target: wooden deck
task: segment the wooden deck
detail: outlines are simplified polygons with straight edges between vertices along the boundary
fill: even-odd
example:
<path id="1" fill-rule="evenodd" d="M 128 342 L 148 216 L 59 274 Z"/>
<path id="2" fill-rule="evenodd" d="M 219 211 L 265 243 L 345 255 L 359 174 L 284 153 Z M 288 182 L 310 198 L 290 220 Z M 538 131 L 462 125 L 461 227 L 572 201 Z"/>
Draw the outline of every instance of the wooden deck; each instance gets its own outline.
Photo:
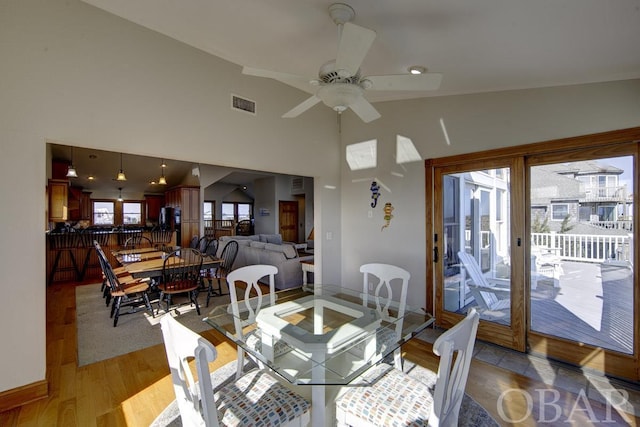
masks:
<path id="1" fill-rule="evenodd" d="M 633 273 L 629 268 L 605 264 L 597 264 L 573 262 L 563 262 L 559 288 L 543 285 L 531 293 L 531 330 L 560 337 L 628 354 L 633 354 Z"/>
<path id="2" fill-rule="evenodd" d="M 562 261 L 559 287 L 554 287 L 552 279 L 539 281 L 536 289 L 531 291 L 531 330 L 537 332 L 571 340 L 628 354 L 633 354 L 633 271 L 628 267 L 605 264 L 587 263 Z M 486 313 L 485 319 L 508 324 L 510 316 L 506 313 Z M 459 311 L 466 312 L 468 306 Z"/>

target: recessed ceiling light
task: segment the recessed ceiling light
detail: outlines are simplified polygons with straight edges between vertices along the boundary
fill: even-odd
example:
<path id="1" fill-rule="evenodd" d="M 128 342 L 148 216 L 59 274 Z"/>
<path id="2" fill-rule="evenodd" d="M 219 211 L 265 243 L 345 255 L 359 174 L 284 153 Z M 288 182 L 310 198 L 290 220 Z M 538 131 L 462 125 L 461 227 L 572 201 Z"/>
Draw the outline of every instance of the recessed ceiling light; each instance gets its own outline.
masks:
<path id="1" fill-rule="evenodd" d="M 412 74 L 417 75 L 425 73 L 427 71 L 426 67 L 422 66 L 412 66 L 408 68 L 408 71 Z"/>

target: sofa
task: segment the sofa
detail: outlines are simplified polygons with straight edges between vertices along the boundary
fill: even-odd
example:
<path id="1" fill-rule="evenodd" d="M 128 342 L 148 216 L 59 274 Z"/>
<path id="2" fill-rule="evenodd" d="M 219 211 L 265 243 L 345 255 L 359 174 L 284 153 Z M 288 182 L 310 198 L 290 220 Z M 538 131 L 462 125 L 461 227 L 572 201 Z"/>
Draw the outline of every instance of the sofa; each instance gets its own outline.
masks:
<path id="1" fill-rule="evenodd" d="M 300 261 L 305 260 L 313 259 L 313 256 L 299 257 L 296 249 L 292 242 L 283 242 L 280 234 L 257 234 L 259 235 L 241 236 L 220 236 L 217 255 L 220 256 L 227 242 L 235 239 L 238 243 L 238 253 L 234 262 L 232 269 L 236 269 L 248 265 L 262 264 L 273 265 L 278 268 L 278 272 L 275 276 L 275 288 L 279 290 L 303 286 L 303 274 Z"/>

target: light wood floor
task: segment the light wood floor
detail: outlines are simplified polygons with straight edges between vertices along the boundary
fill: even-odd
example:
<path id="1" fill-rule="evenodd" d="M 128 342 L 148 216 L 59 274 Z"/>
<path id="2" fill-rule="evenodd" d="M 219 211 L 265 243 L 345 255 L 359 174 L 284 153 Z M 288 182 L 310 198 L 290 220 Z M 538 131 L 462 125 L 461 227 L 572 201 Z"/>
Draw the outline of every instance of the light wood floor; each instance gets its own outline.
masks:
<path id="1" fill-rule="evenodd" d="M 0 414 L 0 426 L 76 426 L 80 427 L 103 426 L 147 426 L 174 397 L 163 346 L 159 345 L 115 358 L 77 368 L 76 341 L 75 283 L 52 285 L 47 292 L 47 373 L 50 389 L 48 398 Z M 526 426 L 543 425 L 595 425 L 605 420 L 615 420 L 610 425 L 639 425 L 638 419 L 613 410 L 611 415 L 607 415 L 606 406 L 558 389 L 558 401 L 546 398 L 547 405 L 540 405 L 539 391 L 549 387 L 526 377 L 474 359 L 471 367 L 466 392 L 483 406 L 504 426 L 513 425 L 509 420 L 521 420 L 516 424 Z M 437 369 L 437 358 L 432 354 L 430 344 L 415 339 L 403 347 L 406 358 L 432 369 Z M 210 369 L 224 364 L 236 357 L 235 348 L 212 330 L 201 334 L 217 346 L 219 357 Z M 514 388 L 521 392 L 509 392 L 506 398 L 500 399 L 502 392 Z M 524 397 L 527 392 L 532 398 L 532 411 Z M 497 405 L 498 401 L 507 420 L 503 422 Z M 542 423 L 536 422 L 543 419 L 555 421 Z M 560 416 L 556 416 L 556 408 L 561 408 Z M 584 410 L 587 405 L 592 411 Z M 544 414 L 539 413 L 542 406 Z"/>

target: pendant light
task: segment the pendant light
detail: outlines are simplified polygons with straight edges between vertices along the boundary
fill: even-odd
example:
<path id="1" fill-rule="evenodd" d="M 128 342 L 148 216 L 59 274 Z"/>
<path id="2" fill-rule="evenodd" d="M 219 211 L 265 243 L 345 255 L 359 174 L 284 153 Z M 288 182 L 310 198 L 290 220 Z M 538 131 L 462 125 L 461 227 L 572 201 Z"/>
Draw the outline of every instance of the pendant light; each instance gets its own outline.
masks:
<path id="1" fill-rule="evenodd" d="M 161 176 L 158 181 L 158 184 L 165 185 L 167 184 L 166 179 L 164 175 L 164 169 L 166 166 L 166 165 L 163 159 L 161 165 L 161 169 L 162 171 Z"/>
<path id="2" fill-rule="evenodd" d="M 125 174 L 123 171 L 122 162 L 122 158 L 123 156 L 121 152 L 120 155 L 120 169 L 117 175 L 116 180 L 119 181 L 126 181 L 127 179 Z"/>
<path id="3" fill-rule="evenodd" d="M 66 177 L 71 178 L 76 178 L 78 177 L 77 172 L 73 164 L 73 147 L 71 147 L 71 161 L 67 171 Z"/>
<path id="4" fill-rule="evenodd" d="M 124 201 L 123 200 L 122 193 L 122 187 L 117 188 L 119 189 L 119 195 L 117 200 L 120 202 Z"/>

